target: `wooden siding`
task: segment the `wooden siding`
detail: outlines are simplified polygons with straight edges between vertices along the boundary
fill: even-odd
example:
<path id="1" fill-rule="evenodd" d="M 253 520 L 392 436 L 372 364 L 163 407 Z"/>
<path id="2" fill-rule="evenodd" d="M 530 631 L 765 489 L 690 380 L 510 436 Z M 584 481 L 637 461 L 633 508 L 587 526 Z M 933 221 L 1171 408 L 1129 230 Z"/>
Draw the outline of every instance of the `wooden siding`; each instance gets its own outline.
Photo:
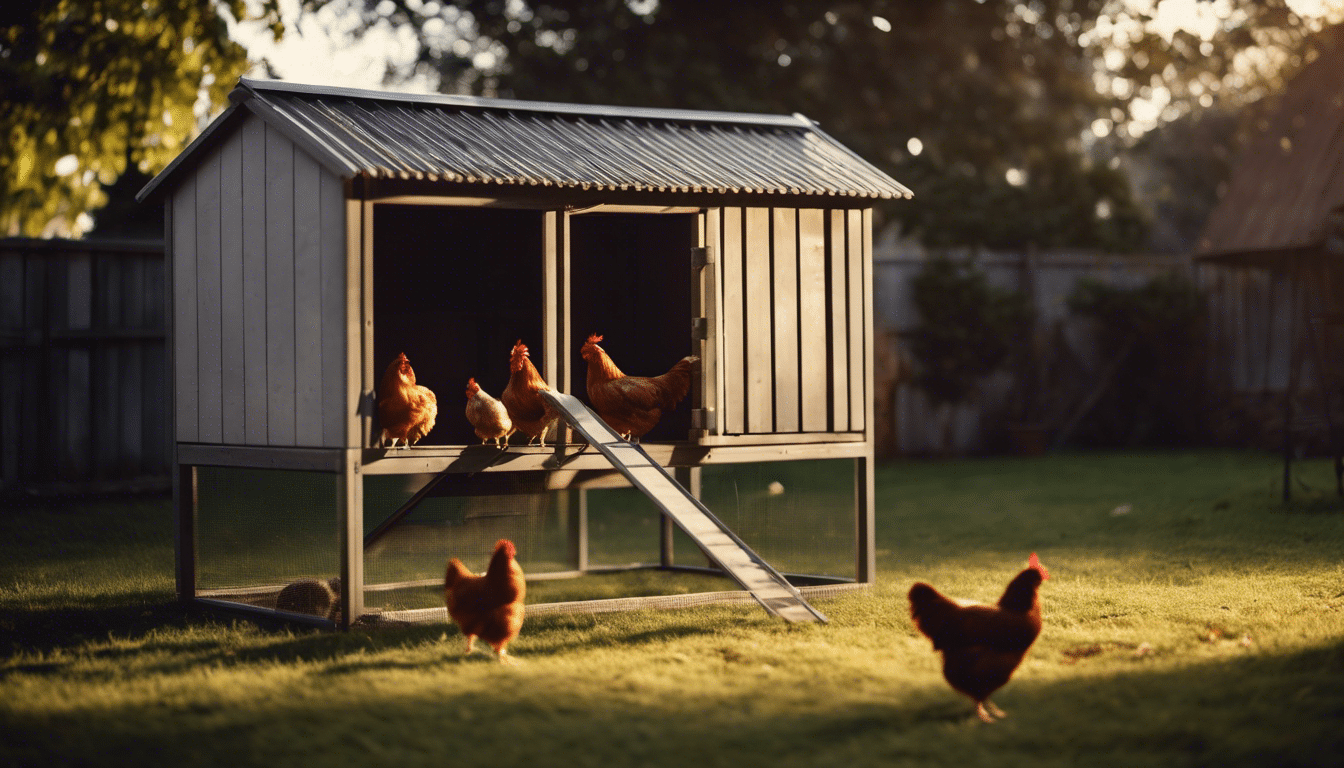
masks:
<path id="1" fill-rule="evenodd" d="M 0 437 L 0 492 L 91 492 L 166 487 L 168 482 L 168 437 L 163 303 L 164 281 L 162 244 L 14 240 L 0 241 Z"/>
<path id="2" fill-rule="evenodd" d="M 866 411 L 865 356 L 868 323 L 865 317 L 865 292 L 869 290 L 866 212 L 857 210 L 728 207 L 721 210 L 719 234 L 721 348 L 719 362 L 722 412 L 717 419 L 723 435 L 820 433 L 864 431 Z"/>
<path id="3" fill-rule="evenodd" d="M 345 442 L 346 230 L 343 182 L 298 148 L 285 136 L 253 117 L 221 142 L 175 190 L 169 200 L 174 281 L 174 363 L 176 440 L 185 443 L 274 446 L 343 447 Z"/>

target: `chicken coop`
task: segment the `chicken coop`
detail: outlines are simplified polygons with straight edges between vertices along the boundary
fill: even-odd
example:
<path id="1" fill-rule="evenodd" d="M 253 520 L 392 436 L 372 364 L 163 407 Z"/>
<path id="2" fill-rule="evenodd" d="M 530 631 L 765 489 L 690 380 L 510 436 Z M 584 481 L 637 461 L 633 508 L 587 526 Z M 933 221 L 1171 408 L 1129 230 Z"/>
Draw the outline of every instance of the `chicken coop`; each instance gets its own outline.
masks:
<path id="1" fill-rule="evenodd" d="M 874 580 L 871 208 L 877 201 L 909 197 L 909 191 L 802 117 L 581 105 L 329 88 L 243 78 L 223 113 L 139 195 L 163 200 L 166 213 L 178 594 L 185 601 L 330 626 L 442 616 L 443 564 L 454 555 L 481 572 L 497 538 L 512 539 L 529 582 L 528 611 L 615 610 L 761 598 L 723 554 L 739 549 L 801 596 L 861 588 Z M 604 334 L 604 349 L 627 375 L 657 376 L 686 354 L 699 356 L 689 395 L 634 447 L 583 433 L 586 365 L 578 351 L 589 334 Z M 543 448 L 515 435 L 506 449 L 480 444 L 463 414 L 469 377 L 496 398 L 508 383 L 510 350 L 519 339 L 550 387 L 576 409 Z M 437 425 L 413 448 L 383 448 L 374 396 L 385 367 L 402 352 L 438 401 Z"/>

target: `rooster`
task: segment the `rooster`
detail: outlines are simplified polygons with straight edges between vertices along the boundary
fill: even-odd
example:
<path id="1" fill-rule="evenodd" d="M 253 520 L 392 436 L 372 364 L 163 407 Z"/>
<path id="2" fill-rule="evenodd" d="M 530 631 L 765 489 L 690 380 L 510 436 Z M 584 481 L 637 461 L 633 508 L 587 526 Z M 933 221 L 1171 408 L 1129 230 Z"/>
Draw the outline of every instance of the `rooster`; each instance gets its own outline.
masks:
<path id="1" fill-rule="evenodd" d="M 512 422 L 503 403 L 482 390 L 474 378 L 470 378 L 465 391 L 467 402 L 465 410 L 466 418 L 472 425 L 477 436 L 482 439 L 482 444 L 493 441 L 500 446 L 506 446 L 508 437 L 515 431 Z"/>
<path id="2" fill-rule="evenodd" d="M 426 387 L 417 384 L 415 374 L 405 354 L 401 353 L 388 366 L 378 387 L 377 411 L 382 430 L 379 443 L 384 445 L 390 437 L 393 449 L 397 447 L 397 441 L 401 439 L 404 449 L 422 439 L 434 426 L 437 413 L 437 400 L 435 394 Z"/>
<path id="3" fill-rule="evenodd" d="M 516 431 L 521 432 L 529 437 L 529 446 L 535 440 L 540 440 L 541 447 L 545 447 L 544 437 L 547 430 L 559 414 L 539 395 L 540 390 L 551 390 L 530 360 L 527 346 L 518 339 L 512 350 L 510 360 L 510 379 L 500 398 Z"/>
<path id="4" fill-rule="evenodd" d="M 466 637 L 466 653 L 472 653 L 475 639 L 479 636 L 493 648 L 500 662 L 511 663 L 505 646 L 518 636 L 524 619 L 525 580 L 523 572 L 516 560 L 516 549 L 511 541 L 502 538 L 496 544 L 485 574 L 481 576 L 474 575 L 455 557 L 447 563 L 444 586 L 445 601 L 448 613 Z"/>
<path id="5" fill-rule="evenodd" d="M 587 388 L 588 398 L 598 416 L 625 439 L 636 442 L 657 424 L 663 414 L 673 408 L 689 391 L 692 373 L 699 360 L 695 355 L 681 358 L 666 374 L 651 378 L 626 376 L 599 345 L 604 336 L 590 335 L 581 350 L 581 355 L 587 363 Z"/>
<path id="6" fill-rule="evenodd" d="M 1039 635 L 1042 627 L 1038 587 L 1050 575 L 1032 552 L 1027 568 L 1015 575 L 996 605 L 962 604 L 946 597 L 926 583 L 915 583 L 908 592 L 912 617 L 918 629 L 932 641 L 934 649 L 942 654 L 944 677 L 952 688 L 970 697 L 976 704 L 976 713 L 986 723 L 1005 716 L 988 698 L 1007 682 Z"/>

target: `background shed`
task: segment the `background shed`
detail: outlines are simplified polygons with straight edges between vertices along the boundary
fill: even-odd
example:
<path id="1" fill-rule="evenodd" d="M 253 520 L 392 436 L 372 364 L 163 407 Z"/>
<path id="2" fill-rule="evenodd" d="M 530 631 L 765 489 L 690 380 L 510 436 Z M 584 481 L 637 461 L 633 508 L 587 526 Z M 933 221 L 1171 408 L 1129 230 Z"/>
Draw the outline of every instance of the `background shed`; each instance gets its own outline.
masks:
<path id="1" fill-rule="evenodd" d="M 587 489 L 614 484 L 603 458 L 564 445 L 555 449 L 512 448 L 478 477 L 485 460 L 460 412 L 468 376 L 497 396 L 506 383 L 509 346 L 520 337 L 532 348 L 532 358 L 553 388 L 583 396 L 579 346 L 589 333 L 605 333 L 605 348 L 628 374 L 654 375 L 694 352 L 703 358 L 691 401 L 646 437 L 646 450 L 698 496 L 731 487 L 740 523 L 761 499 L 732 475 L 793 461 L 788 486 L 808 514 L 771 501 L 773 518 L 756 522 L 761 543 L 792 527 L 795 569 L 832 584 L 872 581 L 872 202 L 910 193 L 801 117 L 582 106 L 442 96 L 411 95 L 242 80 L 230 108 L 140 194 L 163 193 L 170 253 L 180 592 L 183 597 L 264 605 L 287 580 L 341 576 L 343 623 L 363 615 L 367 606 L 402 588 L 428 588 L 441 578 L 442 558 L 479 547 L 478 566 L 497 532 L 509 530 L 522 541 L 524 567 L 537 576 L 591 572 Z M 416 524 L 430 525 L 435 514 L 442 548 L 427 554 L 433 575 L 407 565 L 410 555 L 386 565 L 388 583 L 366 586 L 364 533 L 445 470 L 459 479 L 435 487 L 445 500 Z M 418 448 L 392 452 L 376 448 L 372 405 L 378 375 L 398 352 L 407 352 L 420 382 L 435 390 L 441 405 L 438 425 Z M 654 527 L 656 567 L 673 568 L 678 538 L 666 519 Z M 505 508 L 530 510 L 527 522 L 497 523 Z M 833 566 L 836 544 L 847 567 Z M 830 556 L 832 565 L 803 572 Z M 838 497 L 834 477 L 849 485 Z"/>
<path id="2" fill-rule="evenodd" d="M 1237 162 L 1226 191 L 1209 220 L 1199 242 L 1196 257 L 1213 300 L 1211 339 L 1216 348 L 1210 359 L 1224 361 L 1224 369 L 1214 372 L 1218 383 L 1231 392 L 1243 419 L 1274 424 L 1282 439 L 1285 461 L 1284 496 L 1289 495 L 1288 464 L 1302 443 L 1331 446 L 1336 456 L 1337 476 L 1344 477 L 1338 458 L 1344 436 L 1344 236 L 1344 38 L 1338 30 L 1320 56 L 1292 80 L 1265 116 Z"/>

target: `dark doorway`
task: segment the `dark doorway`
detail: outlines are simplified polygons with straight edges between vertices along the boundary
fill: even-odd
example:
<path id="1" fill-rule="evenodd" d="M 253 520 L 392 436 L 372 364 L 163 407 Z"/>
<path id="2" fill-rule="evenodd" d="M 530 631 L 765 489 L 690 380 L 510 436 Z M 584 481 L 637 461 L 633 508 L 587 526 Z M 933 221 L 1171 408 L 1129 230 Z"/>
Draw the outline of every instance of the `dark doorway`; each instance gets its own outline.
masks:
<path id="1" fill-rule="evenodd" d="M 510 350 L 518 338 L 530 347 L 534 364 L 543 369 L 542 308 L 543 215 L 542 211 L 489 208 L 379 204 L 374 212 L 374 385 L 395 355 L 404 351 L 416 373 L 417 382 L 434 390 L 440 406 L 436 426 L 420 445 L 467 445 L 479 442 L 464 416 L 466 381 L 471 377 L 496 398 L 508 383 Z"/>
<path id="2" fill-rule="evenodd" d="M 604 335 L 602 346 L 622 372 L 632 376 L 655 376 L 664 373 L 685 355 L 692 354 L 691 321 L 691 250 L 696 244 L 697 214 L 596 214 L 573 215 L 570 219 L 571 296 L 573 394 L 586 401 L 587 366 L 580 356 L 580 349 L 590 334 Z M 647 442 L 686 440 L 690 427 L 690 396 L 642 439 Z"/>

